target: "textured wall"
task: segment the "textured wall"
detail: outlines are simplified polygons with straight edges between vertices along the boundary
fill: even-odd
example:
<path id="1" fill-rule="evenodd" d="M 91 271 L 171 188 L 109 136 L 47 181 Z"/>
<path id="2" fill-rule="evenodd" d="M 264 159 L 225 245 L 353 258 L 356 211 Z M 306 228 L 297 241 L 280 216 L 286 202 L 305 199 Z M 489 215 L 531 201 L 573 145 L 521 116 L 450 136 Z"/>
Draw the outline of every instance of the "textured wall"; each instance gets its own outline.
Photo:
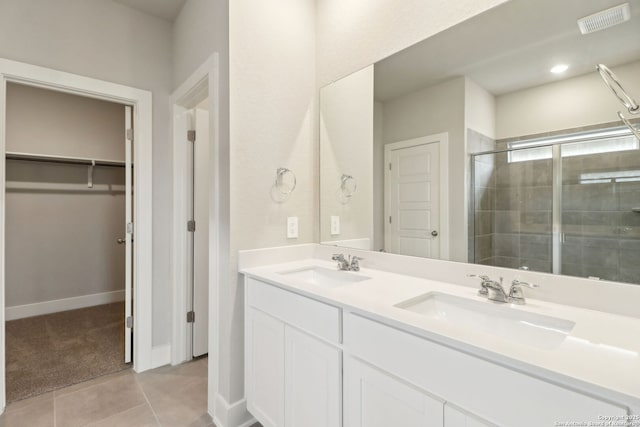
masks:
<path id="1" fill-rule="evenodd" d="M 351 239 L 373 239 L 373 146 L 374 120 L 373 65 L 323 88 L 320 93 L 320 219 L 321 242 Z M 356 192 L 348 199 L 341 190 L 341 179 L 343 174 L 352 176 L 357 182 Z M 340 220 L 340 235 L 331 235 L 330 216 L 338 216 Z M 351 181 L 344 185 L 352 185 Z"/>
<path id="2" fill-rule="evenodd" d="M 235 0 L 230 3 L 230 84 L 231 230 L 231 281 L 221 289 L 222 315 L 224 325 L 222 347 L 229 354 L 221 359 L 221 370 L 231 379 L 221 378 L 221 384 L 228 385 L 230 402 L 243 397 L 243 316 L 241 287 L 236 287 L 237 269 L 237 250 L 312 242 L 318 237 L 317 192 L 317 104 L 315 70 L 315 0 L 280 0 L 273 2 L 258 2 L 246 0 Z M 274 202 L 270 196 L 278 167 L 285 167 L 294 171 L 297 177 L 297 188 L 285 203 Z M 286 220 L 288 216 L 297 216 L 299 220 L 299 239 L 286 239 Z"/>

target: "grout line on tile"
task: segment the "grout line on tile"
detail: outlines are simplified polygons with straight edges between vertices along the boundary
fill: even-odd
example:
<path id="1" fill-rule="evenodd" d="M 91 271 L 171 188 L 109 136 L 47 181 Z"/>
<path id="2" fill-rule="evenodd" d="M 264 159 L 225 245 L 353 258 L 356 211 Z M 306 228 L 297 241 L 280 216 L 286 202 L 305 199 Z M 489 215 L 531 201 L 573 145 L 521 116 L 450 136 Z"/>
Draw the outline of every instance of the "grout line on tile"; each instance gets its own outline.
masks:
<path id="1" fill-rule="evenodd" d="M 145 399 L 146 402 L 152 412 L 153 415 L 156 421 L 158 426 L 161 427 L 161 425 L 159 419 L 153 406 L 150 402 L 145 391 L 143 386 L 140 383 L 138 379 L 137 374 L 133 373 L 134 379 L 140 390 Z"/>
<path id="2" fill-rule="evenodd" d="M 105 384 L 114 380 L 119 379 L 123 372 L 127 372 L 130 374 L 132 373 L 128 370 L 125 370 L 106 375 L 111 375 L 114 377 L 109 379 L 86 387 L 80 388 L 77 390 L 66 393 L 59 397 L 63 398 L 77 393 L 83 391 Z M 58 391 L 63 391 L 67 388 L 72 387 L 83 384 L 83 382 L 74 384 L 64 388 L 58 389 Z M 87 382 L 99 379 L 105 377 L 105 376 L 95 378 L 91 380 L 85 381 Z M 55 393 L 54 396 L 55 399 Z"/>
<path id="3" fill-rule="evenodd" d="M 135 406 L 127 409 L 123 411 L 109 415 L 108 417 L 93 421 L 86 425 L 86 427 L 90 427 L 90 426 L 95 424 L 96 423 L 100 423 L 127 412 L 143 406 L 147 404 L 146 403 L 142 403 L 140 404 Z"/>

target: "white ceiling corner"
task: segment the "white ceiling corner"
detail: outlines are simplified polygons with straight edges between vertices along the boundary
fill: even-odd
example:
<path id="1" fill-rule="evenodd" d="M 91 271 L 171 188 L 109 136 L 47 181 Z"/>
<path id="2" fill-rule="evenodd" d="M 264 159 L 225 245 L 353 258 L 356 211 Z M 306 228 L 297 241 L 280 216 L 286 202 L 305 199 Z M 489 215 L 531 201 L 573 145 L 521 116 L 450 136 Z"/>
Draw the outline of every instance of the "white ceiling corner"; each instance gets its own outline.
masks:
<path id="1" fill-rule="evenodd" d="M 112 0 L 115 2 L 137 10 L 146 14 L 150 15 L 172 22 L 176 19 L 185 3 L 186 3 L 186 0 Z"/>

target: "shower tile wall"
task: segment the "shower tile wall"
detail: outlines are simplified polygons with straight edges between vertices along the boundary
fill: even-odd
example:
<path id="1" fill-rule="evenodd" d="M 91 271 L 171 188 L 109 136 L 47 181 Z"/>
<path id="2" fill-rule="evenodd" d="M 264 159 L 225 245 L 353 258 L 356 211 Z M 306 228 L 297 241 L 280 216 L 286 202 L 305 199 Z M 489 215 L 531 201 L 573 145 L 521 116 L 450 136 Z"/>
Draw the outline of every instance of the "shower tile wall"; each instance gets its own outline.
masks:
<path id="1" fill-rule="evenodd" d="M 640 283 L 640 214 L 631 210 L 640 207 L 640 153 L 635 150 L 621 152 L 563 158 L 562 167 L 563 182 L 562 219 L 562 229 L 565 234 L 565 241 L 562 247 L 562 273 L 577 276 L 593 276 L 608 280 L 636 283 Z"/>
<path id="2" fill-rule="evenodd" d="M 632 210 L 640 208 L 640 150 L 562 158 L 562 176 L 561 229 L 565 237 L 560 253 L 562 274 L 633 283 L 640 283 L 640 213 Z M 473 190 L 474 202 L 470 207 L 470 232 L 469 259 L 476 263 L 515 268 L 527 267 L 533 271 L 552 272 L 552 231 L 553 171 L 551 159 L 514 162 L 508 162 L 508 152 L 475 156 L 473 168 L 474 175 Z M 506 149 L 506 141 L 493 141 L 469 129 L 468 138 L 472 152 Z"/>
<path id="3" fill-rule="evenodd" d="M 470 257 L 475 263 L 514 268 L 526 267 L 536 271 L 551 272 L 552 186 L 552 162 L 548 160 L 509 163 L 507 152 L 475 156 L 474 165 L 474 178 L 473 189 L 474 193 L 472 233 L 473 242 L 470 246 Z M 506 143 L 495 142 L 476 132 L 468 130 L 468 139 L 471 152 L 506 149 Z M 473 149 L 479 146 L 485 149 Z"/>
<path id="4" fill-rule="evenodd" d="M 496 153 L 495 231 L 493 238 L 493 265 L 514 268 L 527 268 L 535 271 L 552 272 L 552 209 L 553 189 L 552 161 L 547 159 L 517 162 L 508 162 L 508 152 Z M 506 149 L 506 142 L 497 142 L 497 150 Z"/>
<path id="5" fill-rule="evenodd" d="M 493 265 L 493 239 L 495 220 L 495 156 L 491 154 L 475 157 L 473 174 L 474 178 L 472 187 L 474 204 L 470 204 L 470 217 L 475 219 L 469 222 L 469 259 L 474 261 L 475 263 Z M 467 129 L 467 145 L 469 153 L 476 153 L 495 150 L 495 140 L 471 129 Z"/>

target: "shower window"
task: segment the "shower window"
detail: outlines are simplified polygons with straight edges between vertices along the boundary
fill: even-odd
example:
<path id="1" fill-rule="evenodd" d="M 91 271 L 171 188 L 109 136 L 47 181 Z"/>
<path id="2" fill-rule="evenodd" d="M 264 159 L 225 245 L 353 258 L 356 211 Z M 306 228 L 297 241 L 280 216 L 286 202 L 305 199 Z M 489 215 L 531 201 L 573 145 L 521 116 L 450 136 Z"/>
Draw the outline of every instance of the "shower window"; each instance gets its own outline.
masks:
<path id="1" fill-rule="evenodd" d="M 511 142 L 507 144 L 508 148 L 515 151 L 509 151 L 509 162 L 518 162 L 553 158 L 553 151 L 552 146 L 556 144 L 562 144 L 562 157 L 567 157 L 640 149 L 640 143 L 627 128 L 613 128 L 609 129 L 578 133 L 524 141 Z"/>
<path id="2" fill-rule="evenodd" d="M 640 283 L 640 269 L 637 262 L 640 257 L 640 148 L 638 140 L 619 128 L 615 128 L 509 143 L 506 150 L 472 156 L 473 161 L 472 176 L 474 193 L 473 261 L 477 263 L 634 283 Z"/>

